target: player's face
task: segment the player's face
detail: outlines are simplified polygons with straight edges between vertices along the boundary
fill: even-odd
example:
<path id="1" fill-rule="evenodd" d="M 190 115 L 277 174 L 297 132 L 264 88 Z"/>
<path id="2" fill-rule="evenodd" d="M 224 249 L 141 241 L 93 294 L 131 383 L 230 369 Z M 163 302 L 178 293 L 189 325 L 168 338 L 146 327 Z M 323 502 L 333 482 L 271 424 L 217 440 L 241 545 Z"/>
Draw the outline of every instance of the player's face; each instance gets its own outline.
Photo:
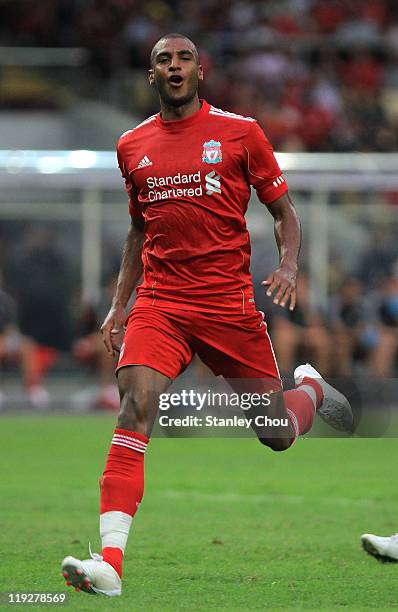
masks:
<path id="1" fill-rule="evenodd" d="M 201 65 L 198 64 L 192 43 L 184 38 L 161 40 L 156 47 L 153 61 L 153 65 L 149 73 L 149 80 L 151 84 L 155 86 L 162 101 L 169 105 L 177 107 L 184 105 L 191 101 L 197 93 L 199 80 L 203 80 L 203 73 Z"/>

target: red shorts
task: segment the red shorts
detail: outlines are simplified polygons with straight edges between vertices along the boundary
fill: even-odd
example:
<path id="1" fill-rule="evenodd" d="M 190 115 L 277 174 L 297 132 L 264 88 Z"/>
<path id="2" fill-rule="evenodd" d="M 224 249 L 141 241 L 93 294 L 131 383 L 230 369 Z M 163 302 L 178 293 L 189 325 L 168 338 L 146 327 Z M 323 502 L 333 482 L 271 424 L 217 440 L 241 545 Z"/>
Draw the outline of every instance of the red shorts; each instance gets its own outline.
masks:
<path id="1" fill-rule="evenodd" d="M 224 315 L 177 309 L 161 309 L 155 306 L 135 306 L 126 321 L 126 330 L 116 371 L 123 367 L 131 365 L 145 365 L 172 379 L 176 378 L 190 363 L 195 353 L 212 371 L 216 376 L 221 375 L 227 378 L 267 378 L 279 382 L 280 376 L 272 345 L 262 313 L 255 311 L 247 315 L 239 314 Z"/>

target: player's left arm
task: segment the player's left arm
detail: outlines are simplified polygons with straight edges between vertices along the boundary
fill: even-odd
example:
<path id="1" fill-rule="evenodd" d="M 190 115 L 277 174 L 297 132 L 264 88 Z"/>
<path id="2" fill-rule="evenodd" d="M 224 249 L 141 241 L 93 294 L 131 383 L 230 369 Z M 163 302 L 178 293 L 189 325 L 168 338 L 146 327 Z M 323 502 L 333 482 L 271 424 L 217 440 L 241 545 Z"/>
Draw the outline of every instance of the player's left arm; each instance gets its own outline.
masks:
<path id="1" fill-rule="evenodd" d="M 242 141 L 244 153 L 243 157 L 246 176 L 248 183 L 255 188 L 259 199 L 268 209 L 274 218 L 274 230 L 280 257 L 279 267 L 261 284 L 267 286 L 267 296 L 273 296 L 274 303 L 284 307 L 289 304 L 289 309 L 293 310 L 296 304 L 296 290 L 298 263 L 298 258 L 301 242 L 301 231 L 300 222 L 294 206 L 288 193 L 288 188 L 281 170 L 274 155 L 273 148 L 261 128 L 256 121 L 252 121 L 248 130 Z"/>
<path id="2" fill-rule="evenodd" d="M 293 203 L 287 191 L 284 195 L 272 202 L 267 204 L 267 207 L 274 219 L 274 231 L 279 253 L 279 267 L 264 280 L 262 284 L 267 287 L 266 292 L 268 296 L 273 296 L 273 302 L 284 308 L 289 303 L 289 309 L 294 310 L 297 299 L 297 283 L 298 259 L 301 243 L 301 227 L 299 218 Z"/>

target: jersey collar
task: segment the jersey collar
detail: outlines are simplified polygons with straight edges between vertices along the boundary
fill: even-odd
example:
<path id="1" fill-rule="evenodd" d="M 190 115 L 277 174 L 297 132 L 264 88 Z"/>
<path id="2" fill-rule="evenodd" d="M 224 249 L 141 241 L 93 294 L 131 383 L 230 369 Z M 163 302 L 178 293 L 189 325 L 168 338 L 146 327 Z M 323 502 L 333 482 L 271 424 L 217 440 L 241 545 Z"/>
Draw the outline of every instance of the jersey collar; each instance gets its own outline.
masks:
<path id="1" fill-rule="evenodd" d="M 184 119 L 169 121 L 164 121 L 161 117 L 160 112 L 156 116 L 156 121 L 157 125 L 163 129 L 170 131 L 179 131 L 191 126 L 199 122 L 208 114 L 210 107 L 209 103 L 203 99 L 199 99 L 202 105 L 200 109 L 195 113 Z"/>

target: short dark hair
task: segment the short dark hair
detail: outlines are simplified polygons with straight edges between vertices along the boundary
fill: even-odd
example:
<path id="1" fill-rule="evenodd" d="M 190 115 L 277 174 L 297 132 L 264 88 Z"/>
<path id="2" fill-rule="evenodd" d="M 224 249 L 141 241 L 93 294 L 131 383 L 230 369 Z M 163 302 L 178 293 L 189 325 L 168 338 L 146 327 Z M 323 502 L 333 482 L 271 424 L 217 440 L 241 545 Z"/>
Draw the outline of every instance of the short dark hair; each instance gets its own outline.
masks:
<path id="1" fill-rule="evenodd" d="M 153 66 L 156 52 L 156 48 L 159 43 L 164 40 L 180 38 L 188 41 L 192 44 L 194 56 L 197 63 L 199 64 L 199 54 L 196 46 L 191 39 L 184 35 L 179 33 L 170 33 L 163 36 L 156 42 L 151 51 L 150 58 L 150 63 L 151 67 Z"/>

